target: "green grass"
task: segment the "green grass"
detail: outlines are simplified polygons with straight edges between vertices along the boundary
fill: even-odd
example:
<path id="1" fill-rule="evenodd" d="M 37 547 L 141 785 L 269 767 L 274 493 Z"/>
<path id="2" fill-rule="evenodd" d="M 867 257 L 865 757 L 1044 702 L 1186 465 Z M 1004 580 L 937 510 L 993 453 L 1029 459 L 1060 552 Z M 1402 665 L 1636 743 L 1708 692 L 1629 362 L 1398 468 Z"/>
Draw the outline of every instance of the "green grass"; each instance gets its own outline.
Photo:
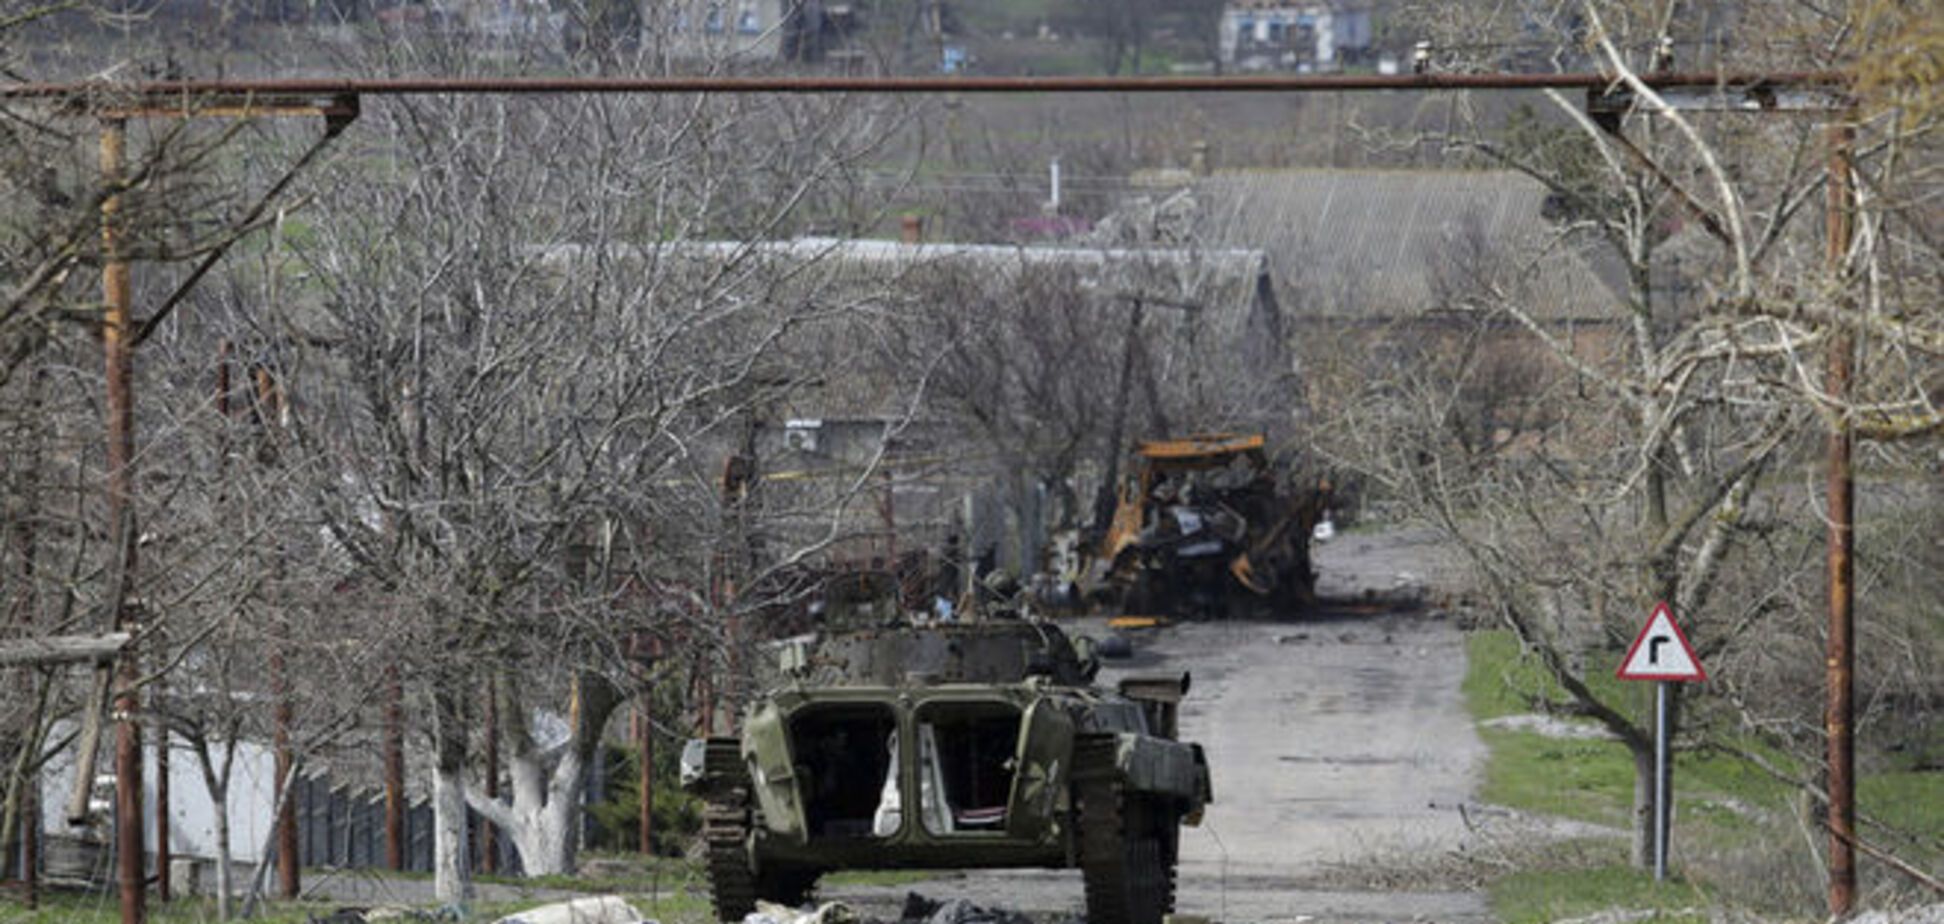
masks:
<path id="1" fill-rule="evenodd" d="M 516 886 L 594 892 L 618 892 L 637 891 L 656 881 L 663 887 L 703 875 L 699 865 L 683 858 L 665 857 L 645 857 L 633 852 L 586 851 L 580 855 L 580 872 L 573 875 L 556 874 L 532 877 L 500 875 L 477 875 L 477 881 Z"/>
<path id="2" fill-rule="evenodd" d="M 1499 878 L 1489 886 L 1495 910 L 1507 921 L 1550 920 L 1612 907 L 1670 910 L 1710 908 L 1709 893 L 1719 902 L 1761 906 L 1774 897 L 1759 894 L 1763 884 L 1748 858 L 1798 849 L 1792 814 L 1796 792 L 1749 761 L 1727 753 L 1707 752 L 1675 755 L 1676 872 L 1692 877 L 1689 883 L 1653 889 L 1650 877 L 1625 863 L 1623 839 L 1609 839 L 1607 852 L 1547 852 L 1538 868 Z M 1488 753 L 1479 797 L 1485 802 L 1627 830 L 1631 816 L 1635 766 L 1625 745 L 1613 740 L 1563 740 L 1511 729 L 1480 728 Z M 1480 720 L 1535 711 L 1536 702 L 1564 702 L 1564 694 L 1507 631 L 1484 631 L 1467 637 L 1468 668 L 1462 691 L 1469 710 Z M 1860 811 L 1932 840 L 1944 835 L 1944 773 L 1914 771 L 1899 769 L 1862 774 L 1858 794 Z M 1627 713 L 1648 721 L 1652 687 L 1595 676 L 1587 681 Z M 1793 774 L 1814 775 L 1788 755 L 1753 740 L 1735 740 L 1733 745 Z"/>
<path id="3" fill-rule="evenodd" d="M 1481 728 L 1481 736 L 1490 750 L 1479 797 L 1490 803 L 1601 824 L 1624 826 L 1631 806 L 1633 779 L 1632 761 L 1618 742 L 1550 739 L 1534 733 Z"/>
<path id="4" fill-rule="evenodd" d="M 1708 897 L 1697 885 L 1676 880 L 1655 884 L 1650 871 L 1637 870 L 1620 864 L 1590 868 L 1537 870 L 1514 873 L 1495 881 L 1491 888 L 1490 902 L 1493 912 L 1507 924 L 1535 924 L 1591 914 L 1607 908 L 1652 909 L 1664 913 L 1651 920 L 1662 922 L 1707 922 Z"/>
<path id="5" fill-rule="evenodd" d="M 1468 670 L 1461 689 L 1475 720 L 1535 712 L 1539 703 L 1548 702 L 1564 705 L 1570 702 L 1570 695 L 1555 683 L 1535 657 L 1522 656 L 1517 638 L 1505 629 L 1473 632 L 1467 639 Z M 1589 687 L 1604 700 L 1637 706 L 1642 715 L 1651 705 L 1652 690 L 1650 684 L 1623 682 L 1604 671 L 1593 671 L 1585 678 Z"/>
<path id="6" fill-rule="evenodd" d="M 714 921 L 713 909 L 705 888 L 698 882 L 695 889 L 664 890 L 656 893 L 628 893 L 623 896 L 648 919 L 660 921 L 666 924 L 685 924 L 689 922 Z"/>
<path id="7" fill-rule="evenodd" d="M 1634 771 L 1632 757 L 1624 745 L 1614 740 L 1562 740 L 1522 731 L 1486 728 L 1479 730 L 1490 751 L 1481 796 L 1491 803 L 1619 827 L 1627 822 L 1633 799 Z M 1536 701 L 1564 702 L 1565 694 L 1547 677 L 1535 658 L 1523 657 L 1511 633 L 1497 630 L 1473 633 L 1468 639 L 1468 670 L 1462 689 L 1469 709 L 1478 720 L 1531 712 Z M 1724 753 L 1676 753 L 1675 786 L 1678 810 L 1740 821 L 1742 814 L 1722 807 L 1728 803 L 1763 808 L 1782 808 L 1791 794 L 1790 788 L 1750 763 Z M 1646 722 L 1652 685 L 1628 684 L 1605 675 L 1588 678 L 1589 685 Z M 1737 741 L 1736 747 L 1757 752 L 1782 767 L 1791 766 L 1787 756 L 1752 741 Z"/>
<path id="8" fill-rule="evenodd" d="M 891 887 L 909 885 L 935 878 L 935 874 L 922 871 L 902 870 L 855 870 L 830 873 L 823 876 L 819 881 L 821 887 L 846 886 L 870 886 Z"/>
<path id="9" fill-rule="evenodd" d="M 1944 773 L 1932 771 L 1928 772 L 1897 771 L 1864 775 L 1859 779 L 1857 798 L 1859 811 L 1868 816 L 1878 818 L 1901 829 L 1922 834 L 1934 840 L 1944 839 Z"/>

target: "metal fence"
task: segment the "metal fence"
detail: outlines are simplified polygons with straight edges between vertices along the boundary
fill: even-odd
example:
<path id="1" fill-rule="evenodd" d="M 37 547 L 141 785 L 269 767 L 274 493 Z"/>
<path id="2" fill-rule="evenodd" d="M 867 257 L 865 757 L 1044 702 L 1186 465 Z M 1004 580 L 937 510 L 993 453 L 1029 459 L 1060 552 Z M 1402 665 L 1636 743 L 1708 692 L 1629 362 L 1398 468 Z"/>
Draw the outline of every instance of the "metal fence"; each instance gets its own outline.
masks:
<path id="1" fill-rule="evenodd" d="M 297 822 L 300 865 L 307 867 L 332 867 L 346 869 L 386 867 L 384 799 L 381 791 L 354 791 L 347 786 L 335 785 L 327 775 L 300 777 L 291 796 Z M 433 871 L 433 811 L 428 801 L 418 800 L 407 804 L 402 834 L 404 870 L 419 872 Z M 494 839 L 498 873 L 517 876 L 522 872 L 519 859 L 508 838 L 502 835 Z M 475 812 L 467 810 L 471 869 L 482 869 L 482 836 L 485 820 Z"/>

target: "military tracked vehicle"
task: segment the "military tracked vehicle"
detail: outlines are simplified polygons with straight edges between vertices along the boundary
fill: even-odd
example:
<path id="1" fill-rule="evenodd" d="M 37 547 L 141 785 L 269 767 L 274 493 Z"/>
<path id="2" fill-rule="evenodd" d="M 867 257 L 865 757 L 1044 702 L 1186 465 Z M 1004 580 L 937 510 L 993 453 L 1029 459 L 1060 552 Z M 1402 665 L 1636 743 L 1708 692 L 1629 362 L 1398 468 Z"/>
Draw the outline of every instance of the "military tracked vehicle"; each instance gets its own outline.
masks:
<path id="1" fill-rule="evenodd" d="M 1196 823 L 1213 793 L 1201 747 L 1177 741 L 1177 704 L 1190 688 L 1188 675 L 1123 680 L 1115 691 L 1092 685 L 1097 662 L 1054 625 L 1015 618 L 930 626 L 887 624 L 869 607 L 874 626 L 783 643 L 779 677 L 745 712 L 740 736 L 692 740 L 683 754 L 683 783 L 706 800 L 703 831 L 715 911 L 721 921 L 741 921 L 759 899 L 797 905 L 806 900 L 820 874 L 847 869 L 1079 868 L 1092 924 L 1157 924 L 1173 904 L 1179 825 Z"/>

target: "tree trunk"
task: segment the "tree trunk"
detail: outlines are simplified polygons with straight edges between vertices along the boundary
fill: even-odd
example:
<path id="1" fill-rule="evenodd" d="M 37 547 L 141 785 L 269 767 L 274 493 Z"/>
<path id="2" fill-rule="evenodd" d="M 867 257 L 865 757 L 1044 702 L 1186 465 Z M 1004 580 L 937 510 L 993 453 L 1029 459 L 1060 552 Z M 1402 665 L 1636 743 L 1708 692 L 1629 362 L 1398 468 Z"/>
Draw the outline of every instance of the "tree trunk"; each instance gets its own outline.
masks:
<path id="1" fill-rule="evenodd" d="M 577 867 L 578 831 L 586 769 L 597 754 L 602 730 L 621 700 L 618 688 L 597 675 L 583 675 L 576 683 L 572 708 L 573 733 L 552 773 L 547 773 L 524 721 L 524 706 L 511 687 L 504 691 L 508 699 L 504 717 L 514 749 L 510 762 L 512 803 L 468 793 L 465 801 L 514 842 L 526 877 L 573 873 Z"/>
<path id="2" fill-rule="evenodd" d="M 520 853 L 523 867 L 529 876 L 568 875 L 575 871 L 577 860 L 577 839 L 574 835 L 573 827 L 580 801 L 580 785 L 576 783 L 565 789 L 549 787 L 549 803 L 538 811 L 524 817 L 514 833 L 515 843 Z"/>
<path id="3" fill-rule="evenodd" d="M 1654 860 L 1655 778 L 1654 750 L 1650 739 L 1644 748 L 1630 745 L 1635 771 L 1631 847 L 1630 859 L 1635 866 L 1645 869 L 1652 869 Z"/>
<path id="4" fill-rule="evenodd" d="M 465 772 L 466 730 L 460 704 L 452 691 L 443 687 L 434 691 L 435 713 L 434 859 L 435 899 L 443 904 L 463 908 L 471 898 L 472 889 L 468 865 Z"/>
<path id="5" fill-rule="evenodd" d="M 215 882 L 218 921 L 226 922 L 231 919 L 233 898 L 232 865 L 233 856 L 228 801 L 229 785 L 236 746 L 233 733 L 224 743 L 224 755 L 220 766 L 213 760 L 207 735 L 198 733 L 187 736 L 212 804 L 212 819 L 216 850 Z"/>
<path id="6" fill-rule="evenodd" d="M 232 914 L 232 856 L 231 835 L 227 809 L 218 809 L 213 814 L 214 833 L 216 844 L 215 886 L 217 894 L 217 918 L 219 922 L 228 922 Z M 227 792 L 219 794 L 212 792 L 212 797 L 218 800 L 219 804 L 226 803 Z"/>

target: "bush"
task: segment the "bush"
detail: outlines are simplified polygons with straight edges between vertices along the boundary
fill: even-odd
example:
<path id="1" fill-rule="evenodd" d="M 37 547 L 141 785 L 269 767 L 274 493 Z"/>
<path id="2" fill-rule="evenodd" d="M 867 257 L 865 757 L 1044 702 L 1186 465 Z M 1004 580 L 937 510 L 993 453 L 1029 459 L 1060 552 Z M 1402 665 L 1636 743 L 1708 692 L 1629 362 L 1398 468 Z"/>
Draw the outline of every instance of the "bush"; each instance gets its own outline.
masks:
<path id="1" fill-rule="evenodd" d="M 653 767 L 652 827 L 655 854 L 665 856 L 683 856 L 701 827 L 702 805 L 700 800 L 680 789 L 678 775 L 679 748 L 672 743 L 658 742 Z M 612 784 L 606 801 L 590 804 L 588 808 L 598 827 L 591 841 L 599 850 L 638 851 L 639 783 L 639 749 L 632 746 L 611 748 L 609 762 Z"/>

